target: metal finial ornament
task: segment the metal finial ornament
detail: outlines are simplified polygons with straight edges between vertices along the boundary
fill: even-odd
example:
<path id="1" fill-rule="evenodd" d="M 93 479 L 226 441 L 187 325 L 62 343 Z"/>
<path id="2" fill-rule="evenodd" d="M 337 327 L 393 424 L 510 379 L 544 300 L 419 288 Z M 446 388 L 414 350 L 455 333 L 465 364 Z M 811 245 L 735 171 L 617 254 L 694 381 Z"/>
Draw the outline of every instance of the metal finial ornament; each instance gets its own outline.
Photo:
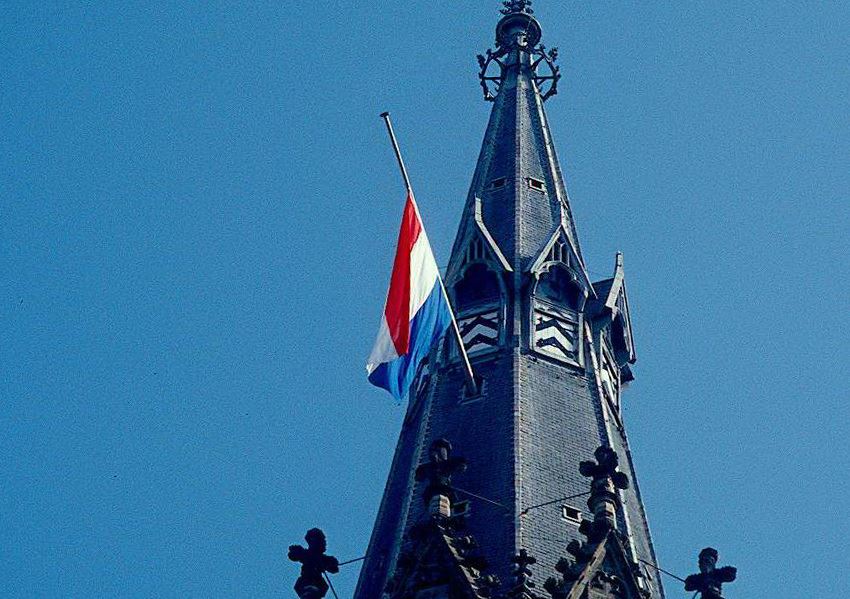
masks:
<path id="1" fill-rule="evenodd" d="M 479 78 L 485 100 L 494 101 L 502 86 L 508 69 L 515 68 L 530 69 L 530 75 L 543 102 L 559 92 L 557 86 L 561 76 L 560 69 L 556 64 L 558 53 L 557 47 L 548 50 L 540 43 L 542 32 L 540 25 L 534 17 L 530 0 L 506 0 L 501 11 L 503 15 L 496 28 L 496 50 L 488 49 L 485 55 L 478 55 Z M 523 54 L 529 57 L 520 59 Z"/>
<path id="2" fill-rule="evenodd" d="M 533 9 L 531 9 L 532 0 L 506 0 L 502 2 L 504 7 L 500 12 L 505 15 L 518 13 L 533 14 Z"/>

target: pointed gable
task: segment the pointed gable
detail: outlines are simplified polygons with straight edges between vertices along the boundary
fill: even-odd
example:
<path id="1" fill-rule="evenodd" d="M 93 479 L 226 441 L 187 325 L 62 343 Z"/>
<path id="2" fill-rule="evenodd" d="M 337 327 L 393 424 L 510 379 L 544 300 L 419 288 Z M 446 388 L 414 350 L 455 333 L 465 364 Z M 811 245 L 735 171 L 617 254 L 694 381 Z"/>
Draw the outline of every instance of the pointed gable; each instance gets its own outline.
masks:
<path id="1" fill-rule="evenodd" d="M 447 277 L 449 284 L 460 277 L 463 267 L 476 262 L 488 262 L 496 269 L 511 272 L 512 268 L 482 217 L 481 199 L 476 197 L 474 203 L 474 209 L 469 219 L 465 217 L 455 243 L 455 248 L 450 259 Z"/>
<path id="2" fill-rule="evenodd" d="M 487 565 L 477 552 L 477 544 L 473 537 L 454 534 L 451 530 L 433 521 L 420 523 L 412 529 L 407 543 L 399 557 L 395 573 L 386 588 L 388 599 L 488 599 L 498 582 L 480 571 Z"/>
<path id="3" fill-rule="evenodd" d="M 596 293 L 587 273 L 577 245 L 572 241 L 564 224 L 560 224 L 551 235 L 546 243 L 538 253 L 535 260 L 528 269 L 532 274 L 538 276 L 553 265 L 561 264 L 573 271 L 584 286 L 589 295 L 594 296 Z"/>
<path id="4" fill-rule="evenodd" d="M 475 210 L 471 218 L 466 221 L 451 259 L 446 280 L 446 286 L 456 312 L 459 329 L 468 355 L 496 349 L 503 339 L 504 304 L 507 296 L 506 274 L 512 272 L 512 268 L 481 217 L 481 202 L 476 197 Z M 457 353 L 453 347 L 455 358 Z"/>
<path id="5" fill-rule="evenodd" d="M 546 588 L 554 599 L 645 599 L 646 584 L 642 581 L 637 568 L 629 558 L 623 545 L 616 533 L 612 531 L 598 544 L 573 549 L 576 555 L 574 561 L 562 560 L 557 568 L 562 574 L 562 579 L 550 578 L 546 584 Z"/>
<path id="6" fill-rule="evenodd" d="M 634 364 L 637 358 L 633 336 L 628 297 L 626 287 L 622 253 L 617 253 L 614 272 L 614 277 L 593 283 L 597 298 L 589 305 L 589 310 L 600 327 L 610 327 L 610 339 L 617 363 L 623 368 L 628 370 L 628 364 Z"/>

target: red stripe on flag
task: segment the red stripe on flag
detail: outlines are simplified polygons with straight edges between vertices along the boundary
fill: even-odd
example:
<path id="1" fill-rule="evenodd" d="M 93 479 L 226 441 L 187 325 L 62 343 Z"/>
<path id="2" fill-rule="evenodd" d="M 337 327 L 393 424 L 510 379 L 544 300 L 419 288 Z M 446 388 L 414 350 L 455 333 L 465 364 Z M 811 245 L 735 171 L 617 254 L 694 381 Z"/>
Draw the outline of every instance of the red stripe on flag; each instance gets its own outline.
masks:
<path id="1" fill-rule="evenodd" d="M 410 330 L 411 258 L 412 249 L 422 229 L 417 215 L 412 196 L 408 194 L 398 238 L 398 242 L 385 311 L 386 320 L 394 345 L 399 356 L 405 355 L 408 351 Z"/>

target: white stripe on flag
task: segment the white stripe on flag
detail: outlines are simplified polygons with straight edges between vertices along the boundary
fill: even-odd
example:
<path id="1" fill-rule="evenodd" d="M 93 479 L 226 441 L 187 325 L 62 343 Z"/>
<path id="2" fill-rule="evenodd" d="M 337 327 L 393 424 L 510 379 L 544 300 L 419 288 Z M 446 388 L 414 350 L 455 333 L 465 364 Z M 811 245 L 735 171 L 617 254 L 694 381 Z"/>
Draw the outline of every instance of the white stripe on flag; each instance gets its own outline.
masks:
<path id="1" fill-rule="evenodd" d="M 392 361 L 399 357 L 390 333 L 387 321 L 385 315 L 382 315 L 379 331 L 374 345 L 366 366 L 367 373 L 371 374 L 380 364 Z"/>
<path id="2" fill-rule="evenodd" d="M 423 226 L 411 252 L 411 265 L 410 276 L 411 280 L 410 313 L 409 319 L 412 320 L 432 292 L 439 276 L 438 268 Z"/>

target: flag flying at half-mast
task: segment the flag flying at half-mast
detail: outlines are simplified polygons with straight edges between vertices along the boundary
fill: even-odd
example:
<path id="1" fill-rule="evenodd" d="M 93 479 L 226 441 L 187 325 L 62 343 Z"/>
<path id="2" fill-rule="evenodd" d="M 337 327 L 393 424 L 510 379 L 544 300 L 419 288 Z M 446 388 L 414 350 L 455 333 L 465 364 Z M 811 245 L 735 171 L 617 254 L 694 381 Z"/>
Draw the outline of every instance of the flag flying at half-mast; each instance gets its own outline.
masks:
<path id="1" fill-rule="evenodd" d="M 406 396 L 419 367 L 435 343 L 452 323 L 452 315 L 444 292 L 437 265 L 421 220 L 412 191 L 408 191 L 385 309 L 375 344 L 367 363 L 368 380 L 375 385 L 387 389 L 399 402 Z"/>

